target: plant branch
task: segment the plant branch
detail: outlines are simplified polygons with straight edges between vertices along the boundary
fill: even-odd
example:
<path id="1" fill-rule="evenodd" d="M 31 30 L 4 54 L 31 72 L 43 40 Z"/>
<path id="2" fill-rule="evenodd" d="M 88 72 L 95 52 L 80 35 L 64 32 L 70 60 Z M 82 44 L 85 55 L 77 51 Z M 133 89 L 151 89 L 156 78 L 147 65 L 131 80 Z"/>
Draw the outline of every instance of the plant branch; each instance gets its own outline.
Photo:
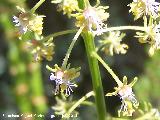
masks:
<path id="1" fill-rule="evenodd" d="M 64 68 L 65 69 L 69 58 L 72 50 L 74 46 L 74 45 L 82 31 L 84 27 L 82 26 L 78 31 L 74 37 L 72 41 L 66 54 L 64 60 L 62 64 L 62 68 Z"/>
<path id="2" fill-rule="evenodd" d="M 40 0 L 31 10 L 32 14 L 33 13 L 37 10 L 35 9 L 38 9 L 43 2 L 45 2 L 45 0 Z"/>
<path id="3" fill-rule="evenodd" d="M 42 39 L 41 41 L 45 41 L 49 39 L 49 38 L 53 38 L 63 35 L 77 32 L 77 30 L 66 30 L 58 32 L 57 32 L 49 35 Z"/>
<path id="4" fill-rule="evenodd" d="M 67 113 L 66 112 L 64 116 L 71 114 L 73 111 L 74 110 L 88 98 L 92 96 L 94 96 L 94 92 L 92 91 L 88 93 L 79 100 L 69 109 Z"/>
<path id="5" fill-rule="evenodd" d="M 136 30 L 140 31 L 144 31 L 144 32 L 148 29 L 146 27 L 138 26 L 119 26 L 117 27 L 112 27 L 104 29 L 103 32 L 115 31 L 124 30 L 135 30 L 138 31 Z"/>
<path id="6" fill-rule="evenodd" d="M 118 77 L 109 66 L 109 65 L 105 63 L 102 59 L 96 52 L 92 52 L 92 56 L 96 58 L 107 70 L 115 80 L 118 85 L 118 86 L 122 86 L 123 84 Z"/>

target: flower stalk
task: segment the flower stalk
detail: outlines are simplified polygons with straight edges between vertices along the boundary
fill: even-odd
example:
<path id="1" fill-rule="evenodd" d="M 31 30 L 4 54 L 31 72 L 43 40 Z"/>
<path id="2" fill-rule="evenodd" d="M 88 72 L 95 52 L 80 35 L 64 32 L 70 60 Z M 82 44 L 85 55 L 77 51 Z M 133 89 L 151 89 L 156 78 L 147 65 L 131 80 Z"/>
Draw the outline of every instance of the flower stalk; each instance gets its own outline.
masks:
<path id="1" fill-rule="evenodd" d="M 33 13 L 41 6 L 44 1 L 45 3 L 45 0 L 41 0 L 31 9 L 31 13 Z"/>
<path id="2" fill-rule="evenodd" d="M 130 30 L 141 31 L 145 31 L 143 32 L 147 31 L 147 27 L 139 26 L 119 26 L 117 27 L 112 27 L 104 29 L 103 32 L 115 31 L 126 30 Z"/>
<path id="3" fill-rule="evenodd" d="M 119 86 L 121 86 L 123 84 L 118 77 L 108 65 L 108 64 L 105 63 L 102 59 L 96 52 L 92 52 L 92 56 L 94 57 L 104 66 L 114 79 L 118 85 Z"/>
<path id="4" fill-rule="evenodd" d="M 94 96 L 94 92 L 92 91 L 88 93 L 79 100 L 69 109 L 67 113 L 66 112 L 64 116 L 66 116 L 70 114 L 81 104 L 88 98 L 92 96 Z"/>
<path id="5" fill-rule="evenodd" d="M 98 120 L 105 120 L 106 114 L 106 108 L 103 90 L 101 78 L 99 68 L 97 59 L 91 56 L 92 52 L 95 51 L 95 46 L 93 34 L 90 32 L 84 32 L 86 33 L 82 33 L 82 34 L 84 41 L 87 55 L 90 69 L 91 73 L 92 80 L 94 92 L 95 92 L 95 97 L 96 105 L 98 116 Z"/>
<path id="6" fill-rule="evenodd" d="M 84 27 L 82 26 L 78 31 L 74 37 L 69 47 L 69 49 L 68 49 L 63 62 L 62 64 L 62 68 L 66 68 L 67 63 L 70 56 L 70 54 L 76 42 Z"/>
<path id="7" fill-rule="evenodd" d="M 54 40 L 54 38 L 59 36 L 68 34 L 77 32 L 77 30 L 66 30 L 58 32 L 57 32 L 49 35 L 43 38 L 42 41 L 46 41 L 51 38 L 53 38 Z"/>

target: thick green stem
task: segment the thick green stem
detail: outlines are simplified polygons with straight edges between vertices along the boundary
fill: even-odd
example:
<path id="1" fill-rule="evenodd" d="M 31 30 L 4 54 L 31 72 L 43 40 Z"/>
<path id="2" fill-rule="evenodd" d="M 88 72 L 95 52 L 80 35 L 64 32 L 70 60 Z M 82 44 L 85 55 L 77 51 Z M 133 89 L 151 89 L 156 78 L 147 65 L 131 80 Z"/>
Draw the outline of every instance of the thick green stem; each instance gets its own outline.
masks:
<path id="1" fill-rule="evenodd" d="M 84 32 L 86 33 L 82 33 L 82 37 L 83 36 L 86 49 L 88 59 L 89 63 L 89 65 L 91 73 L 93 86 L 95 94 L 95 98 L 97 111 L 98 115 L 98 120 L 105 120 L 106 114 L 106 107 L 104 97 L 103 89 L 101 79 L 98 63 L 97 59 L 91 56 L 91 53 L 95 51 L 95 47 L 94 38 L 91 32 Z"/>
<path id="2" fill-rule="evenodd" d="M 44 2 L 46 1 L 44 0 L 40 0 L 31 10 L 32 14 L 33 13 L 35 12 L 37 8 L 39 8 L 40 5 Z"/>

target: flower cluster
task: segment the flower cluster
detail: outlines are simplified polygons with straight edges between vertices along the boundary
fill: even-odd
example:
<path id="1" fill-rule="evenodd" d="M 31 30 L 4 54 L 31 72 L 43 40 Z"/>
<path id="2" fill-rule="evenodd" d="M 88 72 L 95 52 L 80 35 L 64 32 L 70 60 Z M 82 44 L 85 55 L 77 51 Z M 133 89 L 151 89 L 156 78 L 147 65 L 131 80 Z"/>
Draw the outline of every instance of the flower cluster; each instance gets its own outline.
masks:
<path id="1" fill-rule="evenodd" d="M 101 35 L 103 33 L 103 29 L 107 26 L 104 24 L 104 20 L 105 21 L 108 19 L 109 15 L 106 11 L 105 13 L 105 9 L 108 9 L 108 6 L 105 7 L 101 6 L 96 7 L 88 6 L 88 7 L 83 10 L 83 11 L 76 14 L 75 16 L 77 20 L 76 25 L 78 27 L 84 26 L 86 30 L 88 30 L 93 33 L 97 35 Z"/>
<path id="2" fill-rule="evenodd" d="M 43 27 L 43 17 L 46 17 L 41 15 L 40 16 L 36 15 L 34 15 L 34 19 L 30 20 L 29 23 L 29 29 L 31 30 L 39 35 L 43 34 L 42 33 Z"/>
<path id="3" fill-rule="evenodd" d="M 13 16 L 13 20 L 14 18 L 13 22 L 15 23 L 15 27 L 16 25 L 19 29 L 19 33 L 22 34 L 24 34 L 28 31 L 32 31 L 39 35 L 43 34 L 42 33 L 43 27 L 43 17 L 46 17 L 41 15 L 40 16 L 38 15 L 32 14 L 29 12 L 27 12 L 23 9 L 18 7 L 18 8 L 20 11 L 19 15 L 17 16 Z"/>
<path id="4" fill-rule="evenodd" d="M 137 35 L 135 37 L 139 38 L 139 42 L 142 43 L 149 43 L 151 47 L 150 47 L 149 51 L 149 55 L 153 56 L 152 55 L 154 54 L 155 50 L 156 50 L 160 49 L 160 21 L 157 25 L 157 22 L 154 22 L 151 18 L 149 21 L 149 23 L 148 23 L 146 18 L 144 18 L 144 26 L 146 29 L 146 31 L 144 32 L 136 32 Z"/>
<path id="5" fill-rule="evenodd" d="M 61 115 L 63 119 L 64 118 L 70 118 L 70 114 L 66 114 L 69 110 L 75 103 L 75 101 L 71 101 L 70 97 L 68 100 L 65 96 L 62 95 L 62 98 L 60 98 L 56 96 L 56 102 L 58 103 L 51 108 L 55 111 L 56 116 L 57 115 Z M 78 112 L 74 110 L 73 112 L 72 110 L 72 116 L 75 115 L 75 117 L 78 113 Z"/>
<path id="6" fill-rule="evenodd" d="M 140 116 L 146 116 L 146 119 L 155 120 L 159 120 L 160 118 L 160 113 L 158 109 L 154 108 L 151 104 L 151 103 L 144 101 L 143 102 L 139 107 L 141 108 L 139 108 L 139 112 L 136 112 L 140 114 Z M 147 115 L 148 114 L 150 115 Z"/>
<path id="7" fill-rule="evenodd" d="M 80 74 L 79 70 L 81 69 L 79 68 L 68 68 L 70 67 L 68 64 L 67 68 L 58 67 L 57 63 L 54 67 L 54 69 L 53 69 L 49 67 L 49 69 L 53 72 L 55 73 L 51 73 L 50 77 L 50 81 L 51 80 L 55 81 L 56 85 L 55 94 L 58 94 L 60 91 L 63 92 L 65 91 L 65 95 L 68 96 L 72 93 L 70 92 L 73 92 L 72 87 L 77 87 L 77 85 L 71 82 L 73 80 L 79 76 Z"/>
<path id="8" fill-rule="evenodd" d="M 72 12 L 73 12 L 79 9 L 77 0 L 52 0 L 51 3 L 58 4 L 58 11 L 63 11 L 63 14 L 67 14 L 69 18 L 70 17 L 71 17 Z"/>
<path id="9" fill-rule="evenodd" d="M 120 33 L 119 31 L 115 32 L 109 32 L 109 35 L 108 36 L 106 35 L 103 36 L 102 40 L 99 40 L 101 50 L 105 52 L 107 55 L 108 53 L 113 56 L 114 51 L 116 54 L 124 54 L 128 51 L 125 49 L 128 49 L 128 45 L 124 44 L 121 44 L 121 42 L 125 35 L 124 33 Z"/>
<path id="10" fill-rule="evenodd" d="M 69 15 L 67 16 L 76 18 L 77 21 L 76 21 L 75 25 L 80 28 L 83 27 L 85 31 L 86 30 L 89 31 L 95 34 L 96 35 L 101 35 L 103 33 L 103 29 L 107 26 L 103 23 L 108 19 L 109 15 L 110 14 L 105 11 L 105 10 L 109 8 L 108 6 L 98 6 L 92 7 L 88 2 L 87 4 L 84 9 L 85 10 L 80 9 L 76 0 L 53 0 L 52 3 L 59 4 L 59 9 L 57 10 L 63 10 L 63 13 Z"/>
<path id="11" fill-rule="evenodd" d="M 132 12 L 135 17 L 135 20 L 141 17 L 143 17 L 143 15 L 148 15 L 152 17 L 153 18 L 157 18 L 159 16 L 159 12 L 160 8 L 159 10 L 160 3 L 156 2 L 154 1 L 156 0 L 133 0 L 133 2 L 128 5 L 131 7 L 130 12 Z"/>
<path id="12" fill-rule="evenodd" d="M 115 87 L 115 92 L 105 94 L 107 95 L 105 96 L 108 96 L 119 95 L 121 100 L 122 100 L 122 104 L 120 109 L 119 112 L 119 117 L 121 112 L 122 112 L 122 115 L 125 116 L 132 116 L 132 115 L 135 110 L 135 108 L 138 108 L 139 104 L 135 97 L 134 92 L 133 94 L 132 88 L 136 81 L 137 81 L 137 77 L 135 77 L 133 81 L 129 84 L 127 84 L 127 78 L 125 75 L 123 78 L 123 83 L 119 84 L 118 87 Z"/>
<path id="13" fill-rule="evenodd" d="M 33 39 L 33 40 L 28 41 L 27 44 L 27 49 L 33 54 L 34 60 L 35 61 L 40 61 L 44 58 L 45 58 L 49 61 L 51 61 L 54 53 L 54 44 L 50 41 L 49 40 L 46 42 L 41 41 Z"/>

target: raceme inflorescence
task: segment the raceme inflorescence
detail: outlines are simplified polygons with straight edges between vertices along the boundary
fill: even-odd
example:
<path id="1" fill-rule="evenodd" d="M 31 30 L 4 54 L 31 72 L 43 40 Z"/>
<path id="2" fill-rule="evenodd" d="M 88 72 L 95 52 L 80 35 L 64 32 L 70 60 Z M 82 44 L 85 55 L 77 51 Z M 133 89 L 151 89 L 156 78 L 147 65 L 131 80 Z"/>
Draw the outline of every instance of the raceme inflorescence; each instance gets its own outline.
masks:
<path id="1" fill-rule="evenodd" d="M 91 6 L 91 0 L 54 0 L 50 1 L 57 6 L 57 11 L 63 13 L 63 15 L 67 15 L 68 19 L 73 19 L 75 26 L 73 30 L 59 31 L 61 32 L 54 33 L 48 36 L 43 36 L 43 19 L 45 19 L 45 15 L 39 15 L 35 13 L 36 9 L 46 0 L 41 0 L 30 10 L 26 10 L 18 6 L 18 14 L 13 16 L 13 21 L 15 25 L 18 29 L 18 36 L 22 41 L 25 37 L 25 34 L 29 34 L 33 37 L 31 39 L 25 40 L 28 51 L 33 55 L 33 62 L 39 62 L 45 59 L 49 61 L 54 60 L 53 55 L 57 53 L 54 50 L 54 41 L 55 37 L 64 35 L 66 34 L 75 33 L 75 34 L 63 60 L 60 66 L 56 64 L 52 67 L 46 66 L 47 70 L 51 72 L 48 79 L 55 84 L 54 94 L 63 96 L 61 97 L 56 97 L 57 105 L 52 107 L 58 115 L 62 115 L 66 114 L 68 118 L 72 112 L 78 114 L 78 111 L 75 110 L 79 105 L 86 101 L 87 98 L 93 96 L 95 97 L 95 103 L 97 111 L 97 116 L 99 120 L 104 120 L 107 118 L 104 97 L 103 89 L 98 62 L 102 64 L 104 67 L 110 74 L 118 85 L 115 87 L 115 91 L 111 93 L 107 93 L 106 96 L 119 96 L 121 101 L 121 105 L 118 111 L 118 117 L 129 116 L 133 116 L 139 108 L 139 103 L 137 98 L 133 91 L 133 84 L 138 81 L 136 76 L 132 82 L 128 84 L 127 78 L 128 77 L 124 76 L 122 82 L 119 78 L 108 65 L 99 54 L 99 52 L 104 52 L 106 56 L 113 56 L 117 54 L 125 55 L 129 49 L 129 45 L 123 42 L 123 40 L 127 34 L 123 31 L 128 30 L 132 30 L 136 31 L 135 39 L 138 38 L 139 43 L 146 43 L 150 45 L 149 52 L 150 56 L 154 55 L 155 51 L 160 50 L 160 3 L 153 0 L 134 0 L 127 5 L 130 7 L 129 14 L 133 15 L 135 21 L 142 18 L 144 24 L 140 26 L 121 26 L 111 27 L 107 25 L 107 21 L 112 14 L 108 12 L 109 6 L 104 6 L 100 4 L 100 0 L 95 0 L 96 4 Z M 81 35 L 84 40 L 87 57 L 92 78 L 93 87 L 93 91 L 89 92 L 79 100 L 72 101 L 67 99 L 76 92 L 76 87 L 78 87 L 79 82 L 78 84 L 77 80 L 80 75 L 80 67 L 75 68 L 70 66 L 71 65 L 68 61 L 73 48 L 76 42 Z M 97 44 L 95 44 L 95 36 L 98 40 Z"/>

